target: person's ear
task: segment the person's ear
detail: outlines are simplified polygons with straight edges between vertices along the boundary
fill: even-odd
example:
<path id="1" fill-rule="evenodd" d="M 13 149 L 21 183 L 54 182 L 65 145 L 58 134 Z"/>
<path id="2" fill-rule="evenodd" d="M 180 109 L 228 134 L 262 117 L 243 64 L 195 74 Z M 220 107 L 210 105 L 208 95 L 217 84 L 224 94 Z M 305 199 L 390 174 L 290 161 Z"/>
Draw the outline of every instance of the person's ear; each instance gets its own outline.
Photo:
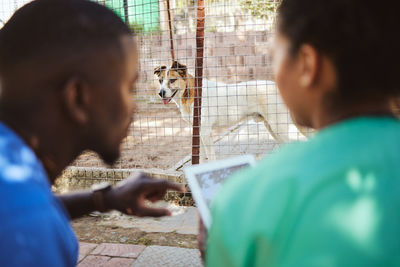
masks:
<path id="1" fill-rule="evenodd" d="M 320 66 L 320 56 L 317 50 L 312 46 L 307 44 L 303 44 L 300 48 L 298 54 L 299 70 L 298 83 L 300 87 L 307 88 L 311 88 L 317 80 Z"/>
<path id="2" fill-rule="evenodd" d="M 63 89 L 63 102 L 67 113 L 71 119 L 75 122 L 80 125 L 84 125 L 88 122 L 89 118 L 89 106 L 90 92 L 88 83 L 77 77 L 73 77 L 68 80 L 65 85 Z"/>

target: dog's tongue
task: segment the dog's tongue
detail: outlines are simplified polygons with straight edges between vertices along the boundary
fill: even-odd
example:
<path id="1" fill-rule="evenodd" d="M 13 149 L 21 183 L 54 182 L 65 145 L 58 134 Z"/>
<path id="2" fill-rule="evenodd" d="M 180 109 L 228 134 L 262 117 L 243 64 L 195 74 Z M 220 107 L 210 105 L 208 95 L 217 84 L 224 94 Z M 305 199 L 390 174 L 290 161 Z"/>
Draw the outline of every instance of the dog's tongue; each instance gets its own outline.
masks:
<path id="1" fill-rule="evenodd" d="M 170 99 L 164 99 L 162 100 L 165 106 L 167 104 L 170 102 Z"/>

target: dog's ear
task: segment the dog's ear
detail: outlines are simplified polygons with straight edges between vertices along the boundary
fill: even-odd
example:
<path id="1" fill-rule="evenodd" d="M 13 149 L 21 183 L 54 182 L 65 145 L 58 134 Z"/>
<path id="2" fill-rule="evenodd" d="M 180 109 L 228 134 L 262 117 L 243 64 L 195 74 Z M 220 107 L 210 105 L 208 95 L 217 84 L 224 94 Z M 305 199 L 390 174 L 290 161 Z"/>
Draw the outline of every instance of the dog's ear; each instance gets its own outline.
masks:
<path id="1" fill-rule="evenodd" d="M 186 77 L 187 72 L 187 68 L 186 65 L 181 64 L 177 61 L 174 61 L 171 67 L 171 69 L 177 71 L 180 75 L 182 77 Z"/>
<path id="2" fill-rule="evenodd" d="M 162 71 L 167 69 L 167 67 L 165 66 L 159 66 L 154 69 L 154 74 L 158 76 L 160 76 L 161 72 Z"/>

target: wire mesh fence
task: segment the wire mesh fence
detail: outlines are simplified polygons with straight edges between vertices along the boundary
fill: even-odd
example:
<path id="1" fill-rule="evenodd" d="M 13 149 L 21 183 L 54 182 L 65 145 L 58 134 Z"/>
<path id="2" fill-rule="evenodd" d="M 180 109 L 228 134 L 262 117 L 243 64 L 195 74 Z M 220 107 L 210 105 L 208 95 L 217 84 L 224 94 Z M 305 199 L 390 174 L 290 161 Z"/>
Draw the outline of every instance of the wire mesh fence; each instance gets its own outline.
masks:
<path id="1" fill-rule="evenodd" d="M 206 2 L 205 41 L 203 76 L 205 80 L 203 85 L 201 139 L 201 152 L 204 161 L 251 153 L 259 157 L 274 149 L 279 143 L 297 139 L 302 136 L 292 123 L 288 112 L 281 102 L 275 86 L 272 81 L 272 70 L 269 47 L 273 36 L 273 25 L 278 1 L 215 0 Z M 196 47 L 196 2 L 187 0 L 169 0 L 169 10 L 167 0 L 139 0 L 115 1 L 96 1 L 113 9 L 136 33 L 141 55 L 140 66 L 141 71 L 136 98 L 139 109 L 128 135 L 122 145 L 122 156 L 114 168 L 154 168 L 166 170 L 178 170 L 186 161 L 190 164 L 192 128 L 191 122 L 193 99 L 190 89 L 194 88 Z M 103 164 L 92 154 L 86 153 L 75 162 L 75 166 L 99 167 Z M 174 55 L 180 66 L 188 68 L 182 73 L 172 67 L 170 29 L 172 33 Z M 153 74 L 156 67 L 162 67 L 159 76 Z M 165 95 L 160 96 L 163 87 Z"/>
<path id="2" fill-rule="evenodd" d="M 273 80 L 270 47 L 273 35 L 273 25 L 279 0 L 207 0 L 205 8 L 203 84 L 200 134 L 201 142 L 200 152 L 202 161 L 218 159 L 244 154 L 254 154 L 258 158 L 271 151 L 282 142 L 305 138 L 292 122 L 288 111 L 282 103 Z M 92 0 L 110 8 L 126 22 L 136 34 L 140 50 L 140 76 L 135 97 L 139 108 L 127 136 L 122 142 L 121 157 L 114 166 L 107 166 L 92 152 L 84 152 L 71 166 L 79 167 L 69 174 L 69 178 L 80 177 L 107 180 L 118 180 L 126 176 L 122 170 L 138 169 L 163 171 L 176 174 L 172 179 L 184 183 L 182 176 L 179 172 L 185 164 L 190 164 L 192 148 L 192 126 L 193 98 L 196 51 L 196 0 Z M 0 1 L 0 19 L 4 23 L 17 8 L 30 1 Z M 171 56 L 171 35 L 172 39 L 174 59 L 179 63 L 173 64 Z"/>
<path id="3" fill-rule="evenodd" d="M 95 182 L 105 180 L 114 182 L 124 179 L 134 169 L 140 169 L 153 175 L 181 183 L 185 182 L 181 169 L 186 164 L 190 164 L 192 149 L 192 125 L 196 50 L 196 0 L 92 0 L 110 8 L 128 24 L 135 33 L 140 50 L 140 76 L 137 86 L 137 93 L 134 97 L 139 108 L 127 136 L 122 143 L 121 156 L 115 166 L 107 166 L 92 152 L 84 152 L 64 174 L 64 179 L 58 182 L 60 191 L 86 187 Z M 289 112 L 282 103 L 273 80 L 270 45 L 273 37 L 275 14 L 280 0 L 205 0 L 204 50 L 203 85 L 200 134 L 201 144 L 200 152 L 203 161 L 218 159 L 244 154 L 254 154 L 258 158 L 270 152 L 281 143 L 305 138 L 299 129 L 292 123 Z M 0 5 L 0 28 L 17 9 L 30 0 L 1 0 Z M 170 195 L 170 199 L 178 200 L 181 204 L 192 204 L 191 198 L 186 195 Z M 400 114 L 400 99 L 393 101 L 393 109 Z M 173 64 L 172 55 L 177 62 Z"/>

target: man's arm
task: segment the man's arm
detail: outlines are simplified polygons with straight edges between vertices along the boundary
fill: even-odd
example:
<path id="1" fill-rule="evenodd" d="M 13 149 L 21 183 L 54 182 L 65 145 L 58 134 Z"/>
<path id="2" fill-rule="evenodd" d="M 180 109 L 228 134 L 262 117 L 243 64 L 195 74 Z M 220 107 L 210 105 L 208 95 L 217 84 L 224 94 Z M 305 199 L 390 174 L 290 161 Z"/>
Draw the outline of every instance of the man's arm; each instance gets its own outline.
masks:
<path id="1" fill-rule="evenodd" d="M 68 194 L 62 195 L 58 195 L 58 197 L 64 205 L 68 212 L 72 220 L 73 219 L 78 218 L 84 215 L 96 210 L 92 197 L 92 192 L 88 191 L 84 191 L 86 192 L 76 192 Z"/>
<path id="2" fill-rule="evenodd" d="M 63 203 L 72 219 L 78 218 L 93 211 L 102 209 L 109 210 L 115 209 L 124 213 L 141 217 L 146 216 L 158 217 L 168 215 L 171 213 L 166 209 L 156 208 L 151 208 L 145 205 L 145 199 L 154 202 L 162 199 L 168 190 L 174 190 L 184 192 L 185 189 L 180 185 L 164 180 L 151 178 L 141 173 L 138 174 L 135 174 L 105 192 L 104 193 L 104 197 L 102 200 L 105 207 L 99 207 L 97 203 L 95 203 L 93 196 L 93 192 L 88 191 L 84 192 L 77 192 L 58 196 Z"/>

